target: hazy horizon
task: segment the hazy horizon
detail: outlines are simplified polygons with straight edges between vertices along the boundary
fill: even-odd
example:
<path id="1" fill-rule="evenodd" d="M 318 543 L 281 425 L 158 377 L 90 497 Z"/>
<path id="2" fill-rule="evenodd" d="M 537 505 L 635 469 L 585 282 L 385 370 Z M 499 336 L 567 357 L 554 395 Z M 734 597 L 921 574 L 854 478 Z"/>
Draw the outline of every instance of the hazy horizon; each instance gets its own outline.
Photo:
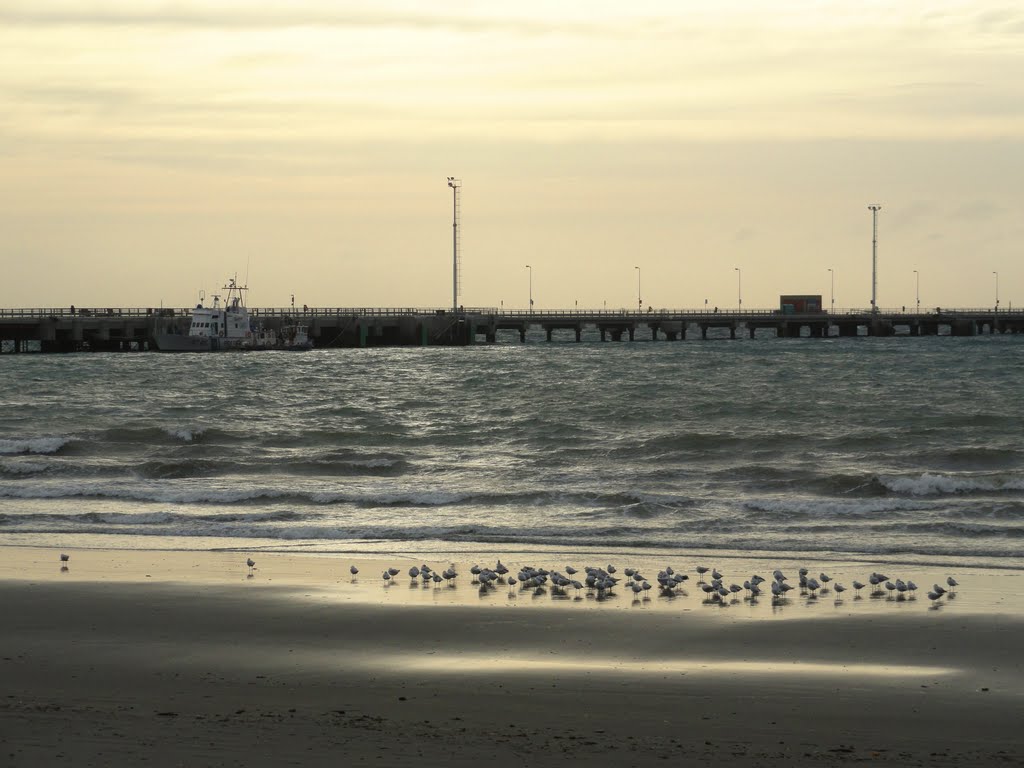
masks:
<path id="1" fill-rule="evenodd" d="M 434 10 L 412 2 L 324 4 L 307 2 L 97 2 L 9 0 L 0 10 L 0 148 L 1 306 L 187 306 L 234 275 L 249 282 L 252 305 L 358 306 L 447 306 L 451 300 L 451 174 L 462 180 L 463 305 L 526 308 L 530 263 L 536 308 L 636 307 L 638 265 L 644 307 L 736 307 L 740 268 L 744 308 L 775 307 L 781 293 L 821 293 L 828 304 L 833 269 L 836 307 L 867 307 L 871 299 L 871 203 L 879 203 L 879 306 L 913 306 L 918 274 L 922 307 L 994 305 L 997 271 L 1000 306 L 1024 305 L 1018 256 L 1024 235 L 1024 84 L 1024 10 L 1010 3 L 950 2 L 687 3 L 526 2 L 505 8 L 458 1 Z"/>

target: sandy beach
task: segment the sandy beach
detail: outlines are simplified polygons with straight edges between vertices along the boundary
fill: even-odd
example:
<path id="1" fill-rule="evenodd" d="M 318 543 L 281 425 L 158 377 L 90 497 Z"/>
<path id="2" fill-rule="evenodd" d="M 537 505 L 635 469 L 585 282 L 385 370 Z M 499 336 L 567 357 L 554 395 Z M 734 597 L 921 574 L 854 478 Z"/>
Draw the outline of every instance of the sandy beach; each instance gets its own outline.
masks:
<path id="1" fill-rule="evenodd" d="M 388 588 L 379 577 L 385 561 L 261 554 L 251 578 L 239 553 L 76 551 L 64 572 L 53 550 L 3 546 L 0 550 L 0 602 L 5 608 L 0 640 L 3 692 L 0 701 L 0 755 L 6 765 L 404 765 L 652 765 L 674 760 L 712 765 L 823 765 L 859 761 L 891 765 L 1014 765 L 1024 760 L 1018 729 L 1024 698 L 1024 676 L 1018 653 L 1022 632 L 1019 571 L 967 573 L 955 599 L 935 610 L 923 595 L 915 600 L 795 598 L 774 607 L 769 600 L 709 606 L 694 588 L 677 597 L 642 600 L 509 593 L 504 585 L 481 597 L 465 565 L 456 588 L 412 586 L 404 573 Z M 346 570 L 354 562 L 362 571 L 354 580 Z"/>

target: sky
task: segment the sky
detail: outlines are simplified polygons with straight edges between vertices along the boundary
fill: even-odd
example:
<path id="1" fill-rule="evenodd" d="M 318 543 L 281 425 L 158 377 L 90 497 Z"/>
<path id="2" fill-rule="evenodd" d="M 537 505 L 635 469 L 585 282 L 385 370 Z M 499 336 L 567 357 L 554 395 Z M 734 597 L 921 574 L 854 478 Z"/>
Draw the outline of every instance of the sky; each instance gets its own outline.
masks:
<path id="1" fill-rule="evenodd" d="M 0 307 L 185 307 L 237 275 L 256 306 L 379 307 L 444 307 L 452 304 L 452 193 L 446 177 L 461 179 L 462 306 L 526 308 L 532 286 L 535 309 L 653 307 L 775 308 L 781 294 L 820 294 L 838 309 L 871 306 L 873 203 L 878 212 L 878 306 L 983 307 L 1024 304 L 1024 6 L 1018 2 L 681 0 L 466 2 L 328 2 L 324 0 L 1 0 L 0 19 Z"/>

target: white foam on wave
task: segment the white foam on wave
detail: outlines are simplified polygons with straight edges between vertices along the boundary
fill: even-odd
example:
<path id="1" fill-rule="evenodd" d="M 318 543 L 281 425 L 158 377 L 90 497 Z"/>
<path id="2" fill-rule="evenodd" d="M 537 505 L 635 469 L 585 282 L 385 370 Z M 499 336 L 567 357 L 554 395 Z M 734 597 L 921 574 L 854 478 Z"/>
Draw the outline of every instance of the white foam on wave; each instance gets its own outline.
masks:
<path id="1" fill-rule="evenodd" d="M 29 454 L 54 454 L 71 441 L 69 437 L 40 437 L 38 438 L 14 439 L 0 439 L 0 454 L 6 455 Z"/>
<path id="2" fill-rule="evenodd" d="M 744 502 L 744 507 L 750 511 L 773 513 L 782 519 L 794 514 L 815 518 L 824 518 L 834 515 L 845 517 L 866 517 L 873 518 L 879 515 L 896 511 L 921 509 L 921 502 L 888 498 L 844 499 L 816 498 L 796 498 L 787 496 L 775 498 L 749 499 Z"/>
<path id="3" fill-rule="evenodd" d="M 205 430 L 201 428 L 194 429 L 182 428 L 169 428 L 164 428 L 165 433 L 174 438 L 186 442 L 191 442 L 202 435 Z"/>
<path id="4" fill-rule="evenodd" d="M 890 477 L 880 477 L 879 482 L 887 489 L 895 493 L 922 496 L 961 494 L 973 492 L 992 492 L 1016 490 L 1024 490 L 1024 479 L 1002 477 L 982 476 L 944 475 L 926 473 L 916 476 Z"/>
<path id="5" fill-rule="evenodd" d="M 107 498 L 131 501 L 182 504 L 221 503 L 232 503 L 262 499 L 273 499 L 293 495 L 288 492 L 263 488 L 237 489 L 212 489 L 172 487 L 133 487 L 83 482 L 72 483 L 34 484 L 30 486 L 0 483 L 0 498 L 41 499 L 82 498 Z"/>
<path id="6" fill-rule="evenodd" d="M 0 462 L 0 466 L 5 474 L 15 475 L 22 474 L 27 475 L 40 473 L 48 470 L 48 465 L 37 461 L 17 461 L 19 460 L 9 461 Z"/>

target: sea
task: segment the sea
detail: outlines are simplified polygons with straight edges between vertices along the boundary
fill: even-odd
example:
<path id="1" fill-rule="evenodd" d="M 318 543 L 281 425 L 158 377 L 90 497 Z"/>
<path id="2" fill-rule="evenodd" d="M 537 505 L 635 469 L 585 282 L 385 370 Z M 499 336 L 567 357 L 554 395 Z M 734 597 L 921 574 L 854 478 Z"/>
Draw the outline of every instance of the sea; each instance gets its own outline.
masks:
<path id="1" fill-rule="evenodd" d="M 322 349 L 309 352 L 8 354 L 0 358 L 0 544 L 18 546 L 423 555 L 562 553 L 703 553 L 773 558 L 803 556 L 1004 568 L 1024 568 L 1024 336 L 705 340 L 613 342 L 530 339 L 522 345 L 515 334 L 494 344 L 454 348 Z"/>

